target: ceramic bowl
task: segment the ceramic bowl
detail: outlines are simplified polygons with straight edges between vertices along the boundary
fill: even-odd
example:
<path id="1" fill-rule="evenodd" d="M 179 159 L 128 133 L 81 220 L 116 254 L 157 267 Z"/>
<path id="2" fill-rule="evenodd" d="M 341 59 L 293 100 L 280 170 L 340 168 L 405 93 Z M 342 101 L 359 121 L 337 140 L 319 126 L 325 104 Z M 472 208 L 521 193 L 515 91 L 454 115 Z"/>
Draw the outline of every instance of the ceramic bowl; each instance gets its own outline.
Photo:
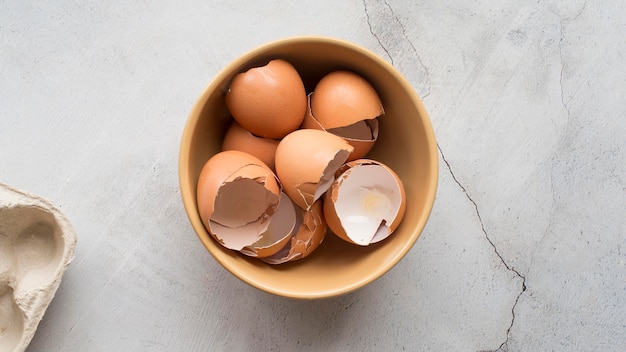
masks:
<path id="1" fill-rule="evenodd" d="M 385 274 L 408 253 L 425 227 L 434 202 L 438 179 L 438 157 L 435 138 L 429 117 L 420 99 L 411 85 L 393 66 L 372 52 L 360 46 L 340 39 L 323 37 L 294 37 L 267 43 L 237 58 L 224 67 L 200 95 L 190 113 L 182 135 L 179 158 L 179 180 L 182 199 L 190 222 L 202 244 L 221 265 L 236 277 L 256 288 L 280 296 L 303 299 L 327 298 L 348 293 L 363 287 Z M 323 75 L 337 69 L 346 69 L 358 73 L 371 83 L 380 95 L 386 114 L 380 118 L 378 141 L 367 156 L 389 165 L 401 178 L 406 189 L 407 203 L 406 214 L 399 228 L 388 238 L 378 244 L 362 247 L 345 242 L 329 232 L 320 247 L 306 258 L 281 265 L 271 265 L 224 248 L 212 238 L 205 228 L 199 216 L 196 200 L 196 187 L 201 168 L 210 157 L 220 151 L 223 136 L 231 120 L 223 99 L 233 76 L 254 66 L 259 66 L 274 58 L 282 58 L 293 64 L 300 74 L 309 93 Z"/>

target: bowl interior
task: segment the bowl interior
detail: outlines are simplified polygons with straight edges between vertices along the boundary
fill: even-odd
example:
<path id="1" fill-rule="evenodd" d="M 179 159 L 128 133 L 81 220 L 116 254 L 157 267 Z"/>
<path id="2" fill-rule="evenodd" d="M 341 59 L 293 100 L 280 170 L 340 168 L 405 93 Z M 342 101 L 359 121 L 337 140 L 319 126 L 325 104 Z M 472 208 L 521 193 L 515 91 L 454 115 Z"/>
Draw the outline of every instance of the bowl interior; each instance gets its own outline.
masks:
<path id="1" fill-rule="evenodd" d="M 234 60 L 218 74 L 198 99 L 190 114 L 183 133 L 179 159 L 179 174 L 182 199 L 190 221 L 201 242 L 220 264 L 237 277 L 255 287 L 271 293 L 287 297 L 308 299 L 330 297 L 350 292 L 373 281 L 388 271 L 408 252 L 423 230 L 433 205 L 436 191 L 438 172 L 436 144 L 429 118 L 420 100 L 409 83 L 388 63 L 366 49 L 338 39 L 318 37 L 300 37 L 286 39 L 266 44 Z M 373 85 L 382 99 L 386 114 L 380 119 L 379 139 L 368 157 L 383 162 L 392 168 L 404 182 L 407 198 L 406 214 L 401 224 L 394 234 L 379 244 L 364 247 L 348 244 L 329 232 L 320 247 L 307 258 L 283 265 L 269 265 L 224 248 L 212 239 L 204 227 L 198 213 L 196 198 L 197 181 L 201 168 L 209 158 L 220 150 L 223 135 L 231 120 L 223 99 L 230 81 L 235 74 L 255 65 L 260 65 L 274 58 L 282 58 L 292 63 L 301 75 L 308 91 L 312 90 L 319 79 L 325 74 L 337 69 L 348 69 L 361 75 Z"/>

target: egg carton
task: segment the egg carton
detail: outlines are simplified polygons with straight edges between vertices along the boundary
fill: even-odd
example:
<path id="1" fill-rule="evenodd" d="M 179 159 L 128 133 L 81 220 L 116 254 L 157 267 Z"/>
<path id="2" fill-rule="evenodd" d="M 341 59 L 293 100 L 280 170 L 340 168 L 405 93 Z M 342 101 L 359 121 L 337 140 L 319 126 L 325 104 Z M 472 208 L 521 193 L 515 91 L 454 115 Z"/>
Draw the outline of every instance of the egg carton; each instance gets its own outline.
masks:
<path id="1" fill-rule="evenodd" d="M 24 351 L 32 339 L 36 330 L 59 286 L 63 275 L 73 258 L 76 241 L 76 235 L 70 223 L 62 213 L 49 201 L 38 196 L 21 191 L 0 183 L 0 351 Z"/>

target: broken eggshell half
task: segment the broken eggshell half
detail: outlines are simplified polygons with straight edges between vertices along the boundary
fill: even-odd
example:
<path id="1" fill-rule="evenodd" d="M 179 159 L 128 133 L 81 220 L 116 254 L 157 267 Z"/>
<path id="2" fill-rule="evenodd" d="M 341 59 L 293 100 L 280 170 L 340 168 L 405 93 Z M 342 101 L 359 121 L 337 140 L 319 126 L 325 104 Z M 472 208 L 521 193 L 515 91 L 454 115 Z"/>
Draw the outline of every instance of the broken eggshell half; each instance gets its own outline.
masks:
<path id="1" fill-rule="evenodd" d="M 73 259 L 76 242 L 76 235 L 70 222 L 52 203 L 36 195 L 21 191 L 0 183 L 0 351 L 24 351 L 32 339 L 39 324 L 47 308 L 55 295 L 64 273 Z"/>
<path id="2" fill-rule="evenodd" d="M 277 210 L 272 217 L 266 231 L 262 234 L 260 239 L 252 245 L 244 247 L 240 252 L 244 254 L 253 257 L 263 258 L 274 255 L 287 245 L 293 234 L 296 229 L 297 219 L 297 212 L 301 210 L 296 207 L 290 199 L 285 193 L 281 193 L 280 202 Z"/>
<path id="3" fill-rule="evenodd" d="M 258 242 L 269 226 L 271 218 L 276 211 L 279 205 L 281 190 L 279 183 L 271 169 L 259 159 L 247 153 L 234 150 L 220 152 L 211 157 L 202 168 L 198 181 L 197 190 L 197 200 L 199 212 L 202 220 L 209 233 L 220 243 L 227 248 L 239 251 Z"/>
<path id="4" fill-rule="evenodd" d="M 305 116 L 301 128 L 322 130 L 331 133 L 340 137 L 347 141 L 354 149 L 352 153 L 348 157 L 347 161 L 352 161 L 357 159 L 364 158 L 374 145 L 378 137 L 379 127 L 378 118 L 367 119 L 358 121 L 350 125 L 343 127 L 339 127 L 327 129 L 314 117 L 310 107 L 310 99 L 311 95 L 309 95 L 308 100 L 307 114 Z"/>
<path id="5" fill-rule="evenodd" d="M 307 210 L 323 195 L 335 179 L 335 172 L 343 165 L 354 148 L 341 138 L 328 132 L 314 129 L 300 129 L 289 134 L 282 139 L 277 148 L 275 161 L 277 174 L 286 194 L 301 208 Z"/>
<path id="6" fill-rule="evenodd" d="M 290 236 L 290 241 L 287 245 L 274 255 L 260 259 L 268 264 L 280 264 L 305 258 L 315 250 L 321 244 L 325 237 L 327 230 L 327 225 L 323 216 L 323 200 L 319 199 L 307 210 L 297 207 L 297 221 L 293 232 Z"/>
<path id="7" fill-rule="evenodd" d="M 293 65 L 282 59 L 273 59 L 263 66 L 253 67 L 244 72 L 238 73 L 233 79 L 225 95 L 225 101 L 227 108 L 235 120 L 245 128 L 257 136 L 278 139 L 295 130 L 299 127 L 306 112 L 306 92 L 304 84 L 298 72 Z"/>
<path id="8" fill-rule="evenodd" d="M 237 122 L 233 121 L 224 136 L 224 139 L 222 145 L 222 150 L 237 150 L 246 152 L 258 158 L 266 164 L 270 169 L 275 170 L 275 164 L 274 162 L 276 149 L 279 142 L 278 140 L 256 136 L 244 128 Z"/>
<path id="9" fill-rule="evenodd" d="M 339 136 L 347 140 L 355 149 L 348 159 L 350 161 L 365 157 L 374 144 L 378 137 L 378 118 L 384 114 L 384 109 L 380 97 L 372 85 L 361 76 L 353 72 L 344 70 L 338 70 L 327 74 L 317 83 L 312 93 L 308 94 L 307 109 L 303 123 L 306 128 L 319 128 Z"/>
<path id="10" fill-rule="evenodd" d="M 351 243 L 363 246 L 382 241 L 393 233 L 400 223 L 404 215 L 406 207 L 406 197 L 402 181 L 392 169 L 380 162 L 366 159 L 360 159 L 345 164 L 338 170 L 336 179 L 327 192 L 324 199 L 324 215 L 330 229 L 339 237 Z"/>

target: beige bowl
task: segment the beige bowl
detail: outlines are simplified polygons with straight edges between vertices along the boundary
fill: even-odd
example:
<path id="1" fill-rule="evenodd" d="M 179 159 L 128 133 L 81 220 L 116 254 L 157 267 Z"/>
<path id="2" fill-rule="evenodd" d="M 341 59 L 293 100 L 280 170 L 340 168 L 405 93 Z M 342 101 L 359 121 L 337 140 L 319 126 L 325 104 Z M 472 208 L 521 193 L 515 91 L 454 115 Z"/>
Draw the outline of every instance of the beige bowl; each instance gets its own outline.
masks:
<path id="1" fill-rule="evenodd" d="M 189 219 L 201 242 L 219 263 L 238 278 L 257 288 L 270 293 L 291 298 L 312 299 L 331 297 L 351 292 L 372 282 L 387 272 L 406 255 L 422 232 L 432 209 L 438 181 L 438 157 L 435 138 L 428 115 L 414 89 L 398 71 L 387 62 L 368 50 L 346 41 L 323 37 L 295 37 L 272 42 L 255 49 L 234 60 L 219 73 L 203 92 L 193 107 L 183 132 L 179 158 L 179 177 L 182 199 Z M 329 232 L 320 247 L 306 258 L 282 265 L 270 265 L 225 248 L 213 240 L 205 228 L 199 216 L 196 200 L 196 187 L 201 168 L 208 159 L 220 150 L 223 135 L 231 119 L 224 102 L 224 94 L 233 76 L 249 67 L 262 64 L 273 58 L 282 58 L 292 63 L 300 73 L 309 92 L 324 74 L 336 69 L 349 69 L 365 77 L 375 88 L 381 97 L 386 113 L 380 120 L 379 140 L 368 156 L 389 165 L 404 182 L 407 198 L 406 214 L 399 228 L 390 237 L 378 244 L 364 247 L 348 244 Z"/>

